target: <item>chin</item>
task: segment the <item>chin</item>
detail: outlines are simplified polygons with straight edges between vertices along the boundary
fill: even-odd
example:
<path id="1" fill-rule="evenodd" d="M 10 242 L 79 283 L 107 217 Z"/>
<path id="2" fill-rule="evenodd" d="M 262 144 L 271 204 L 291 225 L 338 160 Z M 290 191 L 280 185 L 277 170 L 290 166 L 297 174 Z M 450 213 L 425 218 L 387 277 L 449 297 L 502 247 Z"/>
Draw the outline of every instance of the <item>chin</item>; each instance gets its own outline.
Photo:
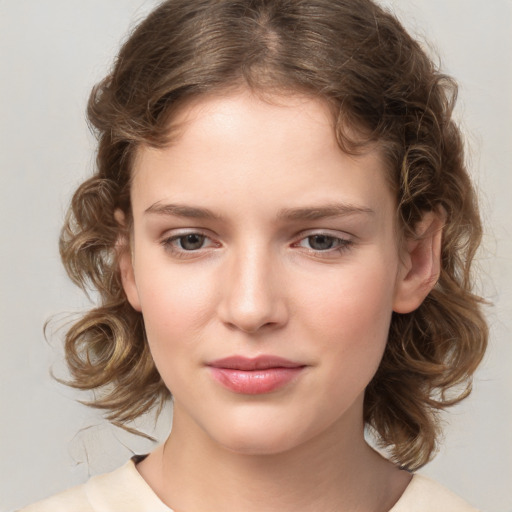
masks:
<path id="1" fill-rule="evenodd" d="M 287 452 L 307 442 L 318 433 L 311 431 L 311 425 L 300 425 L 300 421 L 287 422 L 274 417 L 261 415 L 257 417 L 253 417 L 229 421 L 222 425 L 220 429 L 216 429 L 209 432 L 210 438 L 223 448 L 231 452 L 242 455 L 274 455 Z"/>
<path id="2" fill-rule="evenodd" d="M 225 442 L 219 441 L 223 448 L 238 455 L 258 456 L 267 456 L 274 455 L 285 452 L 295 447 L 295 443 L 290 442 L 289 436 L 276 436 L 271 433 L 265 434 L 260 433 L 258 436 L 241 435 L 233 434 L 230 439 Z"/>

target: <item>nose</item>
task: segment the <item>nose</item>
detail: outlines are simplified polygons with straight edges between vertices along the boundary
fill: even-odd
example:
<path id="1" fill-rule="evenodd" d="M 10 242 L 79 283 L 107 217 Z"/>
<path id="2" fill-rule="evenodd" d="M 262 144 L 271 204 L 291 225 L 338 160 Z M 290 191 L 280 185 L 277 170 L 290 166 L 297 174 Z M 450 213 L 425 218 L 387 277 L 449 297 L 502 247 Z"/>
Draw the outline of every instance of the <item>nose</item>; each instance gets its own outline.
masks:
<path id="1" fill-rule="evenodd" d="M 247 333 L 256 333 L 264 328 L 277 328 L 286 324 L 288 320 L 288 311 L 283 284 L 279 274 L 280 268 L 276 259 L 272 257 L 269 250 L 263 247 L 257 248 L 251 250 L 239 255 L 233 255 L 225 270 L 222 286 L 222 298 L 219 305 L 219 315 L 225 324 Z"/>

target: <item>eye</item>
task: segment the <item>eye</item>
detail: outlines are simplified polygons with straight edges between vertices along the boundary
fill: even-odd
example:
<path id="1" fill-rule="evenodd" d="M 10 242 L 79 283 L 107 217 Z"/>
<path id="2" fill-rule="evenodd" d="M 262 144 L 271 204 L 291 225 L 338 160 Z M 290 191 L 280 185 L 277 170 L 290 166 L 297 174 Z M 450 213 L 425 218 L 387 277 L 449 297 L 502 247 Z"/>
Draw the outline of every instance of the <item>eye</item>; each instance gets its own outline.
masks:
<path id="1" fill-rule="evenodd" d="M 205 236 L 197 233 L 192 233 L 186 235 L 180 236 L 174 239 L 178 244 L 180 249 L 188 251 L 193 251 L 202 248 L 206 238 Z"/>
<path id="2" fill-rule="evenodd" d="M 207 236 L 198 232 L 187 232 L 168 237 L 160 242 L 164 246 L 165 250 L 178 257 L 182 256 L 193 255 L 203 249 L 205 249 L 217 245 Z"/>
<path id="3" fill-rule="evenodd" d="M 305 239 L 309 245 L 312 249 L 321 251 L 328 250 L 332 248 L 336 245 L 337 239 L 331 236 L 321 234 L 315 235 L 310 236 Z"/>
<path id="4" fill-rule="evenodd" d="M 300 240 L 296 245 L 316 252 L 332 252 L 333 250 L 340 252 L 348 248 L 352 244 L 351 240 L 338 237 L 323 233 L 319 233 L 310 235 Z"/>

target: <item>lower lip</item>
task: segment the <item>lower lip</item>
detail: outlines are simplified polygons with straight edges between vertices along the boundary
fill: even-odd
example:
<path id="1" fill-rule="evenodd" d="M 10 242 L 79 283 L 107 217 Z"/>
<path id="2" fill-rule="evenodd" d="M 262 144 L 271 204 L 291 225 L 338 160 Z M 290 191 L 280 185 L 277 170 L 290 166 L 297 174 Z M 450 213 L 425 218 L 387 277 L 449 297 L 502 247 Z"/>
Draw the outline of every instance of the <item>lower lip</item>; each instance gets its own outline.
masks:
<path id="1" fill-rule="evenodd" d="M 228 389 L 236 393 L 252 395 L 269 393 L 283 387 L 292 381 L 303 371 L 304 366 L 290 368 L 284 367 L 272 368 L 261 370 L 247 371 L 236 369 L 210 367 L 213 378 Z"/>

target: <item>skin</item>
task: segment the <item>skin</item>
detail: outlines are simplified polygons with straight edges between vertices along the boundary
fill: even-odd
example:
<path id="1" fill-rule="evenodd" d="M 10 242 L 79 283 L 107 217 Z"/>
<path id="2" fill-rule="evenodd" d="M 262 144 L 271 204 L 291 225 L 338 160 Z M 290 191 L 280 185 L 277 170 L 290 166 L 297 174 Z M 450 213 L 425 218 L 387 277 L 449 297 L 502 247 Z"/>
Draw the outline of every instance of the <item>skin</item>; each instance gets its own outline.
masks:
<path id="1" fill-rule="evenodd" d="M 440 233 L 438 217 L 429 213 L 418 228 L 421 239 L 398 246 L 395 222 L 395 201 L 387 184 L 383 160 L 375 148 L 358 157 L 346 155 L 337 146 L 330 113 L 322 101 L 299 95 L 264 100 L 245 89 L 224 95 L 204 97 L 183 107 L 173 121 L 178 134 L 166 149 L 140 148 L 135 159 L 132 191 L 133 237 L 120 259 L 124 287 L 132 306 L 143 313 L 150 347 L 159 372 L 174 398 L 173 429 L 167 442 L 137 466 L 139 471 L 163 502 L 177 511 L 236 510 L 264 510 L 388 511 L 402 494 L 411 477 L 369 448 L 363 438 L 363 392 L 377 370 L 384 350 L 392 311 L 407 312 L 416 308 L 427 294 L 438 274 Z M 305 366 L 298 377 L 273 392 L 255 395 L 232 392 L 213 379 L 208 362 L 236 354 L 251 358 L 262 354 L 280 356 Z M 214 217 L 199 216 L 197 209 L 208 209 Z"/>

